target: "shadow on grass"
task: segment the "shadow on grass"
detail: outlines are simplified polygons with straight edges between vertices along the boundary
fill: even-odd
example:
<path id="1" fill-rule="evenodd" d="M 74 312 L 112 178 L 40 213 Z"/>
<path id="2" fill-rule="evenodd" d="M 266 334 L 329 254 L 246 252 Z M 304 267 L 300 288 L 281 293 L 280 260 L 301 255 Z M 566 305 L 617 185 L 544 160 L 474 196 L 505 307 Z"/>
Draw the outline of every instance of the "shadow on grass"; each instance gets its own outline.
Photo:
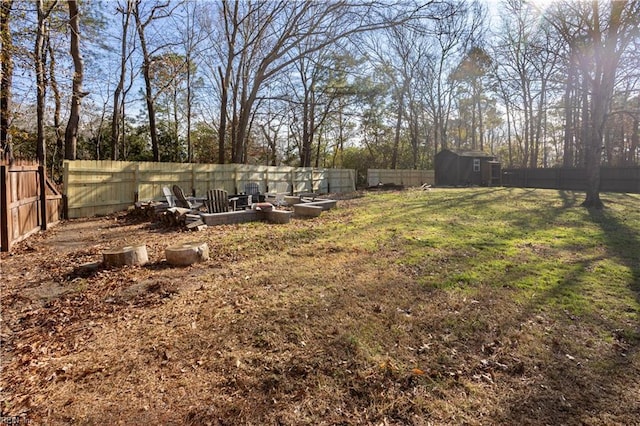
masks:
<path id="1" fill-rule="evenodd" d="M 385 199 L 371 220 L 358 222 L 350 232 L 363 237 L 379 234 L 388 251 L 353 250 L 350 258 L 330 247 L 314 244 L 319 238 L 341 231 L 340 239 L 346 234 L 341 227 L 303 227 L 284 239 L 306 257 L 319 259 L 301 269 L 271 271 L 272 275 L 246 280 L 242 269 L 218 283 L 186 305 L 198 326 L 170 337 L 179 359 L 207 359 L 205 371 L 216 371 L 205 393 L 194 398 L 174 422 L 187 424 L 220 423 L 301 423 L 301 419 L 327 424 L 417 423 L 430 421 L 430 411 L 440 412 L 448 424 L 474 423 L 503 424 L 577 424 L 593 413 L 615 414 L 617 395 L 634 379 L 634 368 L 614 349 L 597 358 L 597 371 L 566 356 L 585 343 L 570 334 L 584 321 L 587 329 L 613 334 L 620 324 L 593 315 L 583 319 L 551 318 L 557 311 L 548 314 L 534 336 L 537 347 L 521 370 L 511 355 L 522 343 L 514 342 L 514 351 L 509 345 L 509 333 L 526 341 L 528 330 L 520 331 L 522 326 L 565 293 L 577 293 L 593 264 L 604 259 L 599 254 L 576 257 L 559 282 L 537 295 L 521 311 L 509 297 L 514 293 L 498 291 L 494 294 L 507 300 L 504 313 L 492 311 L 491 288 L 482 287 L 476 300 L 468 302 L 457 294 L 418 286 L 410 276 L 384 273 L 397 265 L 384 261 L 408 243 L 395 235 L 428 222 L 447 233 L 457 233 L 465 248 L 472 249 L 477 242 L 506 227 L 496 238 L 535 240 L 536 232 L 583 223 L 589 214 L 602 216 L 598 223 L 606 237 L 607 253 L 631 268 L 636 292 L 640 265 L 633 263 L 640 253 L 638 232 L 605 212 L 578 210 L 576 193 L 559 190 L 560 204 L 555 197 L 527 199 L 537 191 L 496 188 L 472 193 L 454 192 L 442 199 L 423 197 L 398 201 L 396 210 L 388 209 L 393 200 Z M 504 223 L 471 239 L 464 222 L 459 226 L 455 214 L 446 213 L 442 222 L 437 213 L 424 215 L 426 209 L 461 207 L 460 214 L 480 224 L 493 220 L 493 211 L 481 215 L 474 207 L 505 203 L 504 198 L 521 204 L 502 218 Z M 475 374 L 495 367 L 497 380 L 484 388 L 471 380 Z M 491 364 L 494 353 L 514 377 L 503 380 L 514 389 L 500 389 L 502 364 Z M 471 252 L 483 261 L 500 254 L 501 245 Z M 166 358 L 161 368 L 182 377 L 181 363 Z M 483 403 L 493 404 L 499 391 L 501 413 L 480 412 Z M 516 282 L 520 278 L 498 271 L 497 278 Z M 426 370 L 414 373 L 406 369 L 415 365 Z M 559 216 L 575 207 L 567 221 Z M 627 416 L 637 405 L 630 409 L 619 405 Z M 607 418 L 599 417 L 591 423 L 605 423 Z M 433 246 L 420 243 L 426 253 Z M 150 267 L 162 271 L 162 262 Z M 424 320 L 413 319 L 427 312 Z M 472 287 L 474 283 L 465 283 L 459 287 Z M 312 268 L 316 274 L 303 274 Z M 393 369 L 395 358 L 400 367 Z M 476 405 L 468 403 L 475 397 Z"/>
<path id="2" fill-rule="evenodd" d="M 640 347 L 640 323 L 636 309 L 628 321 L 611 319 L 607 311 L 595 311 L 575 317 L 566 311 L 568 319 L 556 318 L 547 321 L 554 327 L 543 340 L 548 345 L 537 354 L 548 355 L 551 362 L 546 362 L 536 382 L 537 386 L 517 394 L 505 403 L 504 419 L 508 422 L 525 419 L 536 423 L 579 424 L 608 421 L 619 423 L 616 416 L 620 412 L 623 417 L 640 410 L 637 399 L 627 391 L 638 388 L 637 358 Z M 519 322 L 534 317 L 548 306 L 568 295 L 581 296 L 585 291 L 584 284 L 594 272 L 592 268 L 599 261 L 612 259 L 629 269 L 631 276 L 628 286 L 640 304 L 640 236 L 637 230 L 626 224 L 623 218 L 608 210 L 589 209 L 586 216 L 601 229 L 606 249 L 604 255 L 583 259 L 577 263 L 577 267 L 555 286 L 535 297 L 521 314 Z M 567 206 L 574 206 L 577 200 L 561 191 L 561 197 Z M 589 343 L 590 338 L 602 341 L 600 348 Z M 577 359 L 576 352 L 582 355 L 582 363 Z M 572 331 L 580 334 L 571 336 Z M 600 286 L 608 285 L 601 282 Z M 588 333 L 595 331 L 596 335 Z"/>
<path id="3" fill-rule="evenodd" d="M 579 227 L 590 220 L 599 226 L 605 251 L 590 256 L 579 252 L 583 244 L 575 243 L 575 255 L 560 260 L 566 268 L 558 282 L 538 292 L 521 311 L 512 318 L 495 321 L 497 330 L 515 330 L 537 317 L 542 318 L 545 330 L 539 341 L 544 345 L 531 355 L 526 376 L 533 381 L 532 387 L 515 390 L 512 397 L 503 402 L 503 409 L 499 419 L 507 424 L 525 422 L 571 424 L 583 421 L 606 422 L 607 416 L 615 422 L 616 413 L 626 416 L 639 409 L 637 401 L 624 401 L 625 388 L 634 389 L 637 384 L 637 367 L 632 364 L 637 356 L 640 340 L 637 314 L 630 323 L 609 318 L 606 310 L 594 308 L 586 314 L 576 316 L 553 306 L 571 306 L 571 299 L 575 299 L 581 304 L 590 305 L 589 283 L 606 277 L 598 277 L 595 270 L 600 262 L 612 259 L 632 271 L 628 286 L 640 303 L 640 237 L 637 230 L 625 223 L 624 219 L 610 211 L 588 210 L 578 207 L 580 193 L 562 190 L 557 192 L 560 202 L 554 197 L 527 199 L 538 191 L 534 189 L 524 191 L 504 188 L 466 193 L 454 193 L 438 199 L 427 199 L 426 207 L 445 211 L 459 208 L 459 215 L 449 215 L 446 220 L 457 226 L 447 228 L 450 234 L 458 233 L 461 238 L 468 232 L 464 222 L 459 222 L 455 218 L 465 218 L 469 221 L 493 221 L 492 215 L 479 213 L 482 208 L 494 208 L 498 211 L 505 198 L 516 208 L 510 208 L 498 216 L 508 223 L 509 232 L 501 233 L 500 227 L 494 227 L 491 232 L 498 232 L 498 238 L 519 239 L 525 237 L 534 241 L 546 231 L 561 228 Z M 405 210 L 384 216 L 370 230 L 410 220 L 425 204 L 408 206 Z M 631 211 L 637 210 L 637 197 L 621 196 L 609 201 Z M 466 247 L 475 245 L 473 237 L 468 236 L 464 239 Z M 596 348 L 591 348 L 587 342 L 591 337 Z M 493 238 L 493 234 L 485 232 L 484 238 Z M 563 242 L 571 246 L 572 242 L 566 238 Z M 606 287 L 606 283 L 598 283 L 598 287 Z M 511 275 L 508 280 L 518 280 Z"/>
<path id="4" fill-rule="evenodd" d="M 617 258 L 630 269 L 633 279 L 631 287 L 640 302 L 640 236 L 637 231 L 626 224 L 622 220 L 606 210 L 589 209 L 589 214 L 594 223 L 598 225 L 604 234 L 607 246 L 611 255 Z M 634 208 L 638 208 L 637 204 Z"/>

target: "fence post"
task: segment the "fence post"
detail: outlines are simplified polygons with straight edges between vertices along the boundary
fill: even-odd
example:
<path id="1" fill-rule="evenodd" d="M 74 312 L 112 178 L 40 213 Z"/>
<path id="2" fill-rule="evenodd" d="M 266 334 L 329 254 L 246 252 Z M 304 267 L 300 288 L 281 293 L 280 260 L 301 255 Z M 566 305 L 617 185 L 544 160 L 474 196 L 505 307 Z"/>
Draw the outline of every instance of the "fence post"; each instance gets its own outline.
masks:
<path id="1" fill-rule="evenodd" d="M 140 163 L 136 161 L 134 171 L 134 192 L 133 196 L 134 200 L 134 203 L 137 203 L 139 200 L 139 185 L 140 181 L 139 174 Z"/>
<path id="2" fill-rule="evenodd" d="M 63 216 L 66 220 L 69 217 L 68 212 L 68 197 L 69 185 L 70 163 L 67 159 L 63 163 L 63 201 L 62 199 L 63 207 Z"/>
<path id="3" fill-rule="evenodd" d="M 10 238 L 9 221 L 9 195 L 7 187 L 9 177 L 8 168 L 10 166 L 4 165 L 0 165 L 0 204 L 1 202 L 0 211 L 0 247 L 2 251 L 9 251 L 11 242 Z"/>
<path id="4" fill-rule="evenodd" d="M 41 222 L 41 230 L 47 230 L 47 212 L 46 189 L 46 171 L 44 166 L 40 165 L 37 172 L 39 179 L 39 194 Z"/>
<path id="5" fill-rule="evenodd" d="M 291 190 L 288 195 L 294 195 L 296 187 L 295 189 L 295 168 L 291 167 L 288 173 L 289 175 L 289 182 L 291 189 Z"/>
<path id="6" fill-rule="evenodd" d="M 190 165 L 191 171 L 191 178 L 192 192 L 192 196 L 195 197 L 196 197 L 196 173 L 195 168 L 193 163 L 187 163 Z"/>
<path id="7" fill-rule="evenodd" d="M 314 168 L 311 168 L 310 177 L 310 185 L 311 187 L 310 192 L 315 192 L 314 189 L 314 181 L 313 177 L 315 170 Z"/>
<path id="8" fill-rule="evenodd" d="M 238 164 L 234 164 L 233 171 L 234 192 L 234 194 L 239 194 L 238 175 Z"/>

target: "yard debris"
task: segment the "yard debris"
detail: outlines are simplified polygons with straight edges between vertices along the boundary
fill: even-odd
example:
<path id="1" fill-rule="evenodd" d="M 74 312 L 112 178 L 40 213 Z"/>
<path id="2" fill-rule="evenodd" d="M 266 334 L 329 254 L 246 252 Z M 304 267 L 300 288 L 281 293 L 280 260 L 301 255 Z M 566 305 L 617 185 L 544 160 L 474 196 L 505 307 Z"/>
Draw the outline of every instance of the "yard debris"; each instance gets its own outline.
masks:
<path id="1" fill-rule="evenodd" d="M 151 201 L 152 202 L 140 202 L 136 203 L 132 215 L 139 218 L 161 223 L 168 227 L 179 227 L 191 230 L 204 223 L 197 224 L 191 227 L 187 227 L 192 223 L 201 220 L 200 215 L 196 214 L 191 209 L 179 207 L 169 207 L 167 203 Z"/>

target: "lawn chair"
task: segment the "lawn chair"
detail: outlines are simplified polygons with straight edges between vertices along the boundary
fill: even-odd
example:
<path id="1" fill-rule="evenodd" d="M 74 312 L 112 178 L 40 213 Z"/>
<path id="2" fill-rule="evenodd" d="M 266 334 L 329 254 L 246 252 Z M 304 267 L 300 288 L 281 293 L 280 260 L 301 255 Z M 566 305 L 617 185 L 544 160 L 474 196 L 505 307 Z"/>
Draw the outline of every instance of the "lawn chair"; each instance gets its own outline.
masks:
<path id="1" fill-rule="evenodd" d="M 167 186 L 163 186 L 163 193 L 166 199 L 169 206 L 170 207 L 175 207 L 175 196 Z"/>
<path id="2" fill-rule="evenodd" d="M 233 210 L 235 210 L 235 203 L 237 200 L 237 198 L 233 198 L 230 200 L 228 196 L 228 192 L 226 190 L 218 189 L 212 189 L 207 191 L 207 199 L 205 202 L 207 209 L 208 213 L 218 213 L 229 212 L 229 205 L 230 201 L 233 202 Z"/>
<path id="3" fill-rule="evenodd" d="M 244 194 L 248 195 L 251 197 L 247 204 L 249 204 L 262 202 L 264 201 L 264 195 L 260 194 L 259 184 L 255 182 L 245 183 L 244 190 Z"/>
<path id="4" fill-rule="evenodd" d="M 189 201 L 185 196 L 183 191 L 181 187 L 177 185 L 173 185 L 172 189 L 175 196 L 175 207 L 187 208 L 193 210 L 198 209 L 203 206 L 203 203 Z"/>
<path id="5" fill-rule="evenodd" d="M 286 182 L 277 182 L 275 185 L 274 192 L 272 192 L 265 194 L 268 199 L 274 199 L 273 203 L 277 206 L 281 206 L 285 204 L 284 197 L 289 194 L 288 189 L 289 191 L 289 184 Z"/>

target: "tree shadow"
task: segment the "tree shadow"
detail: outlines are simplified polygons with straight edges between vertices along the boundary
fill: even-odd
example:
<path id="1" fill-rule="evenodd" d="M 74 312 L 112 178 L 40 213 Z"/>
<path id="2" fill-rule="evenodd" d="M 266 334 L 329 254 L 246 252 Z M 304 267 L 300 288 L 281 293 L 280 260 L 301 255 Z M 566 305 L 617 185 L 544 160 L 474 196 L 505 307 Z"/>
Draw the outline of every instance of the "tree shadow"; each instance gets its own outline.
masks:
<path id="1" fill-rule="evenodd" d="M 620 218 L 605 209 L 588 209 L 589 215 L 594 223 L 596 223 L 602 231 L 610 254 L 615 257 L 631 271 L 633 281 L 631 288 L 636 294 L 637 299 L 640 301 L 640 234 L 634 229 L 630 227 Z"/>
<path id="2" fill-rule="evenodd" d="M 575 268 L 556 285 L 532 299 L 513 323 L 501 325 L 507 329 L 511 329 L 534 318 L 541 318 L 549 330 L 545 332 L 547 345 L 538 352 L 553 361 L 544 365 L 544 371 L 537 372 L 537 376 L 531 389 L 519 392 L 502 404 L 506 407 L 502 419 L 506 422 L 523 421 L 535 423 L 582 424 L 586 421 L 602 422 L 606 419 L 615 423 L 617 411 L 626 406 L 624 413 L 639 410 L 638 401 L 629 400 L 628 389 L 638 389 L 637 367 L 637 357 L 640 350 L 640 323 L 637 311 L 630 311 L 626 321 L 610 319 L 607 312 L 591 312 L 577 316 L 565 311 L 570 321 L 545 317 L 544 308 L 568 294 L 584 294 L 588 289 L 580 287 L 594 274 L 594 266 L 600 261 L 614 259 L 629 270 L 631 275 L 628 285 L 636 300 L 640 303 L 640 236 L 637 230 L 626 224 L 623 218 L 606 209 L 587 209 L 587 217 L 601 229 L 605 247 L 605 254 L 579 259 Z M 560 194 L 567 206 L 576 206 L 576 197 L 566 197 L 561 190 Z M 590 336 L 584 330 L 597 330 L 606 336 Z M 583 354 L 582 363 L 577 357 L 573 351 Z M 602 343 L 590 343 L 590 337 Z M 600 417 L 602 413 L 607 413 L 605 417 Z"/>
<path id="3" fill-rule="evenodd" d="M 389 276 L 357 265 L 381 263 L 380 269 L 394 267 L 380 262 L 377 251 L 354 249 L 351 257 L 345 259 L 327 243 L 307 247 L 305 253 L 318 258 L 318 276 L 334 269 L 339 280 L 320 280 L 275 274 L 250 280 L 230 277 L 206 290 L 206 298 L 186 305 L 199 327 L 171 336 L 171 344 L 183 359 L 210 359 L 211 365 L 201 368 L 224 377 L 217 382 L 212 379 L 207 392 L 194 400 L 186 418 L 175 419 L 175 423 L 200 424 L 222 419 L 232 423 L 270 423 L 290 406 L 304 407 L 306 399 L 314 402 L 306 411 L 327 424 L 384 423 L 408 424 L 429 418 L 411 395 L 422 393 L 444 405 L 452 388 L 472 394 L 492 390 L 473 381 L 473 375 L 494 368 L 497 376 L 491 386 L 502 386 L 500 374 L 513 375 L 503 381 L 514 390 L 502 390 L 501 411 L 491 417 L 477 415 L 472 405 L 455 408 L 472 423 L 509 424 L 578 424 L 591 413 L 610 413 L 620 390 L 638 375 L 628 360 L 638 349 L 638 341 L 625 342 L 625 352 L 613 350 L 597 360 L 608 374 L 586 375 L 580 359 L 572 360 L 572 326 L 580 320 L 620 341 L 617 323 L 594 315 L 561 323 L 540 310 L 567 293 L 575 293 L 593 265 L 611 255 L 631 269 L 634 282 L 630 284 L 637 297 L 640 274 L 640 240 L 637 231 L 606 211 L 588 211 L 604 232 L 607 254 L 577 257 L 560 281 L 519 307 L 509 301 L 512 317 L 491 312 L 491 293 L 466 304 L 436 297 L 444 292 L 414 283 L 410 277 L 400 281 L 387 281 Z M 558 191 L 561 202 L 553 197 L 523 211 L 516 211 L 504 218 L 514 230 L 511 239 L 535 239 L 535 231 L 558 227 L 557 219 L 566 209 L 576 208 L 582 222 L 587 212 L 580 208 L 574 191 Z M 538 349 L 554 362 L 531 355 L 522 368 L 509 358 L 508 335 L 523 336 L 522 324 L 543 316 L 535 331 L 545 335 L 540 340 L 546 347 Z M 399 221 L 408 220 L 425 209 L 425 202 L 400 202 L 401 208 L 380 215 L 373 221 L 357 223 L 357 233 L 393 233 Z M 485 195 L 498 192 L 506 197 L 525 198 L 536 191 L 498 188 L 434 200 L 425 199 L 427 207 L 473 206 L 499 202 Z M 398 362 L 428 361 L 429 372 L 394 371 L 391 364 L 374 363 L 386 353 L 391 357 L 410 344 L 416 348 Z M 324 230 L 303 228 L 309 238 L 294 238 L 297 248 L 316 242 Z M 414 324 L 412 316 L 418 316 L 418 306 L 435 312 L 449 308 L 452 312 L 439 314 Z M 181 377 L 179 361 L 166 359 L 161 368 Z M 147 352 L 142 351 L 131 363 L 160 362 Z M 454 322 L 465 335 L 451 337 L 444 320 Z M 435 223 L 444 230 L 465 233 L 464 225 L 455 230 L 447 223 Z M 456 348 L 468 358 L 447 358 L 447 353 Z M 147 266 L 153 270 L 163 271 L 168 266 L 160 262 Z M 500 272 L 497 277 L 517 281 L 519 277 Z M 96 412 L 94 419 L 108 419 L 110 412 Z M 505 352 L 505 358 L 491 358 L 492 350 Z M 466 419 L 450 417 L 448 423 L 462 424 Z M 388 336 L 376 335 L 386 324 Z M 142 412 L 133 422 L 146 423 Z M 433 348 L 418 346 L 425 341 L 434 344 Z M 491 220 L 490 214 L 472 220 Z M 235 353 L 243 355 L 242 363 L 233 357 Z M 322 404 L 331 405 L 331 410 L 322 411 Z M 453 400 L 465 404 L 464 397 Z M 467 248 L 476 241 L 466 240 Z M 416 308 L 413 314 L 406 307 Z"/>

